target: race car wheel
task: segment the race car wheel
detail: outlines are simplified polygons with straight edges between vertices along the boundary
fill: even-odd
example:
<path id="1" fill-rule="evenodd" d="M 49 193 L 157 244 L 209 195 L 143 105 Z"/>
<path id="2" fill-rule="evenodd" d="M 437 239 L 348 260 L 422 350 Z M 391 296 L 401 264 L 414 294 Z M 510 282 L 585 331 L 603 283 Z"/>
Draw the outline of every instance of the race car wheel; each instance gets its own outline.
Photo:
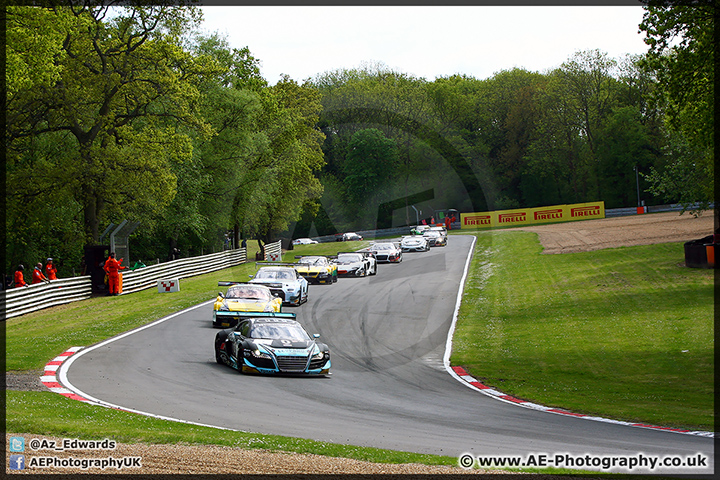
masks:
<path id="1" fill-rule="evenodd" d="M 219 345 L 216 344 L 215 350 L 215 354 L 216 362 L 219 364 L 223 365 L 226 363 L 225 362 L 222 357 L 221 352 L 222 348 L 225 346 L 224 343 Z"/>

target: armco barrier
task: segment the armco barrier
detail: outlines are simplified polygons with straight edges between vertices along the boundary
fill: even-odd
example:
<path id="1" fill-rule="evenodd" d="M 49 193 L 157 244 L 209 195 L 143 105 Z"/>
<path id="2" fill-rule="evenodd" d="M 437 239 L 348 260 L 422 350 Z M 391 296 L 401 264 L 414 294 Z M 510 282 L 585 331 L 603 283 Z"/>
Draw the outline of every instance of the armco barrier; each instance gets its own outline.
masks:
<path id="1" fill-rule="evenodd" d="M 123 274 L 123 294 L 136 292 L 144 289 L 156 287 L 158 280 L 185 278 L 218 270 L 241 264 L 246 261 L 246 249 L 235 249 L 197 257 L 186 258 L 140 268 L 134 271 Z"/>
<path id="2" fill-rule="evenodd" d="M 37 284 L 26 287 L 9 289 L 0 292 L 0 305 L 5 306 L 0 313 L 0 320 L 3 320 L 46 308 L 76 301 L 87 299 L 92 296 L 90 275 L 71 278 L 54 280 L 49 284 Z M 246 259 L 246 249 L 242 248 L 196 257 L 180 259 L 160 264 L 140 268 L 123 274 L 123 294 L 136 292 L 144 289 L 157 287 L 157 281 L 172 278 L 185 278 L 227 268 L 244 263 Z"/>
<path id="3" fill-rule="evenodd" d="M 85 276 L 54 280 L 48 284 L 44 283 L 34 284 L 27 287 L 14 288 L 0 292 L 0 304 L 4 306 L 0 314 L 0 320 L 17 316 L 50 307 L 90 298 L 92 294 L 90 276 Z"/>
<path id="4" fill-rule="evenodd" d="M 277 241 L 277 242 L 266 244 L 264 249 L 265 251 L 265 260 L 268 261 L 272 260 L 273 261 L 277 261 L 281 260 L 282 250 L 282 241 Z"/>

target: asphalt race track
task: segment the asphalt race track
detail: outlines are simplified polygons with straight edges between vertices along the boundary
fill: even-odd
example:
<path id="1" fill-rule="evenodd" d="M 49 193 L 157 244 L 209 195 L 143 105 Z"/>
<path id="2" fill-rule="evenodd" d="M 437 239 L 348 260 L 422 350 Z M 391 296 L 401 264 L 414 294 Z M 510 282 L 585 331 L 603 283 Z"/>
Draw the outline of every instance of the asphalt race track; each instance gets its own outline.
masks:
<path id="1" fill-rule="evenodd" d="M 310 333 L 319 333 L 332 350 L 332 378 L 272 377 L 245 375 L 215 363 L 213 348 L 212 301 L 76 355 L 66 372 L 66 381 L 82 395 L 114 406 L 197 423 L 247 431 L 312 439 L 321 441 L 458 457 L 466 452 L 476 456 L 514 456 L 570 454 L 577 456 L 694 456 L 699 453 L 707 457 L 707 469 L 633 470 L 629 473 L 712 474 L 714 467 L 713 438 L 606 423 L 529 409 L 490 398 L 466 386 L 447 373 L 442 361 L 460 284 L 472 240 L 470 236 L 450 236 L 447 247 L 436 247 L 425 253 L 405 253 L 402 264 L 379 264 L 377 277 L 340 279 L 335 285 L 311 285 L 307 304 L 283 310 L 295 313 Z"/>

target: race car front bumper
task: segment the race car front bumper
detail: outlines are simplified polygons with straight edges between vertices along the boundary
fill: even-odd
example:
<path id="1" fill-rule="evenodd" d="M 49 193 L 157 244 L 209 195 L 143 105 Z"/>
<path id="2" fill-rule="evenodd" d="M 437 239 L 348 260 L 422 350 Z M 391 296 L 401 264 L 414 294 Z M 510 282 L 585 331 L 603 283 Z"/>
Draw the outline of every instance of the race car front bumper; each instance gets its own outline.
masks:
<path id="1" fill-rule="evenodd" d="M 329 358 L 323 360 L 319 362 L 312 360 L 306 361 L 304 368 L 298 366 L 297 361 L 292 362 L 292 364 L 287 364 L 283 358 L 261 359 L 243 357 L 242 372 L 247 373 L 272 374 L 296 374 L 319 375 L 324 375 L 328 374 L 331 367 L 331 362 Z"/>

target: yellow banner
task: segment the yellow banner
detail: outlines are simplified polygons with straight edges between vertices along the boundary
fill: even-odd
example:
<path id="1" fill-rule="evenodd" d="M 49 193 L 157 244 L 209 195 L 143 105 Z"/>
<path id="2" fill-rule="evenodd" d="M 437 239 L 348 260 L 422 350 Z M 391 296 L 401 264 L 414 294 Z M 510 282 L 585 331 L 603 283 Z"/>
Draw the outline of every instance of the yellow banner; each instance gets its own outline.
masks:
<path id="1" fill-rule="evenodd" d="M 460 213 L 461 229 L 473 229 L 497 227 L 507 227 L 558 222 L 605 218 L 604 202 L 597 202 L 532 208 L 473 213 Z"/>

